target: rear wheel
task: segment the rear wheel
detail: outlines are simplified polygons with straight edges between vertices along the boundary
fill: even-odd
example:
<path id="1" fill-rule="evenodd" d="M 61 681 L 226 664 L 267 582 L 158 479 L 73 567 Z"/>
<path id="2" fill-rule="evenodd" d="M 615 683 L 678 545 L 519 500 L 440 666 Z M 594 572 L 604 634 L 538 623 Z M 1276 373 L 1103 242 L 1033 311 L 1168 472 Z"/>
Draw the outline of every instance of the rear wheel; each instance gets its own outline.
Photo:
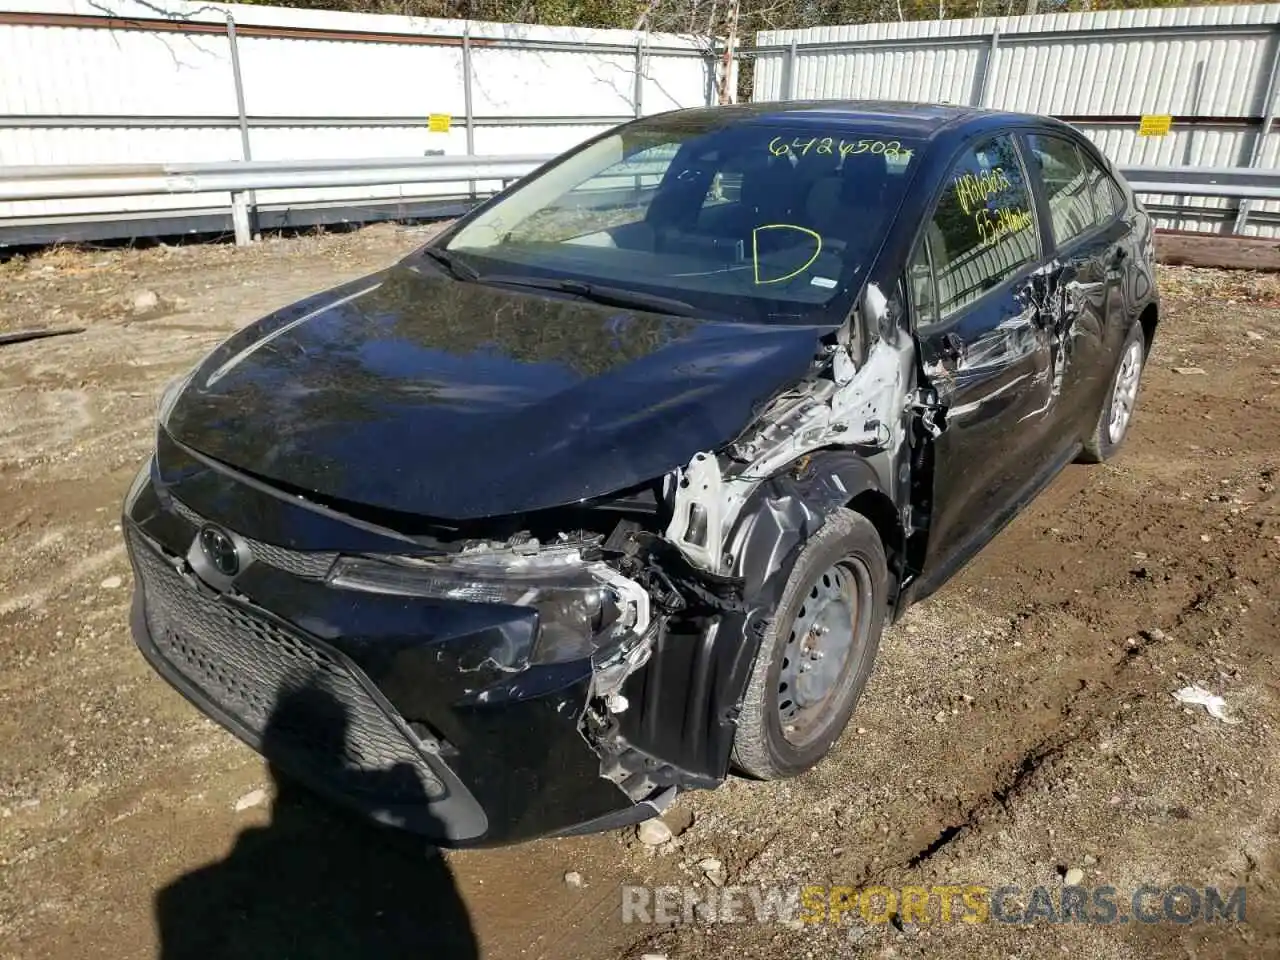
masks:
<path id="1" fill-rule="evenodd" d="M 1083 462 L 1100 463 L 1111 458 L 1118 450 L 1127 434 L 1136 405 L 1145 358 L 1145 341 L 1141 325 L 1134 324 L 1122 348 L 1119 361 L 1093 433 L 1085 440 L 1080 458 Z"/>
<path id="2" fill-rule="evenodd" d="M 886 611 L 888 574 L 883 544 L 869 519 L 843 508 L 834 512 L 799 553 L 775 615 L 762 640 L 744 699 L 734 743 L 733 764 L 742 772 L 764 780 L 795 776 L 822 760 L 847 724 L 871 671 Z"/>

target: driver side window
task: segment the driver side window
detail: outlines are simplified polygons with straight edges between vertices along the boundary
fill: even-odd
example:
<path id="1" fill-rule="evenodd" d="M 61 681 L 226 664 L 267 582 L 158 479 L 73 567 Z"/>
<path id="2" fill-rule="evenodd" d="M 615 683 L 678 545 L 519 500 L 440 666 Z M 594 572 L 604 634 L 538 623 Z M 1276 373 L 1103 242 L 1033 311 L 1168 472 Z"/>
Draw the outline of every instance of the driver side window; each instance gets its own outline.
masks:
<path id="1" fill-rule="evenodd" d="M 937 288 L 922 291 L 914 278 L 921 265 L 912 265 L 912 289 L 918 315 L 917 322 L 945 321 L 1040 255 L 1033 203 L 1013 136 L 1001 134 L 966 148 L 944 183 L 944 188 L 926 232 L 928 262 Z M 921 309 L 921 295 L 930 295 L 927 309 Z"/>

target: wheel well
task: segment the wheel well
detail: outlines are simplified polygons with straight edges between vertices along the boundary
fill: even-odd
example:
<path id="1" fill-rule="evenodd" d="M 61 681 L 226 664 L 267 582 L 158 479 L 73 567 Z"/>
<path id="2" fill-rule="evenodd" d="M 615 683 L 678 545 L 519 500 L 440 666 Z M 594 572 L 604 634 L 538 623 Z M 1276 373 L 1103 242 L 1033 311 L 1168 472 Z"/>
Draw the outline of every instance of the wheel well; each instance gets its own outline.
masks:
<path id="1" fill-rule="evenodd" d="M 1144 358 L 1150 354 L 1156 329 L 1158 324 L 1158 308 L 1153 302 L 1145 308 L 1139 318 L 1144 337 Z"/>
<path id="2" fill-rule="evenodd" d="M 866 517 L 873 525 L 881 537 L 891 576 L 889 595 L 891 610 L 904 574 L 903 560 L 904 532 L 898 513 L 889 497 L 878 490 L 867 490 L 855 497 L 847 504 L 848 508 Z"/>

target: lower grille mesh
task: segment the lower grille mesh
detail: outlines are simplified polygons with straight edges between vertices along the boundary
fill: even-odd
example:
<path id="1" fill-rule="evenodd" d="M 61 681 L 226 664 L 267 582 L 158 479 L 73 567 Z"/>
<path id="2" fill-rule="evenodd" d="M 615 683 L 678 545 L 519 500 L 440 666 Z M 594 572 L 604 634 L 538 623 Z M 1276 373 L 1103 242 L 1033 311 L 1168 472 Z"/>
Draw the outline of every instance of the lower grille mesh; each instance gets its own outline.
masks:
<path id="1" fill-rule="evenodd" d="M 410 804 L 440 797 L 446 790 L 419 750 L 357 678 L 356 668 L 334 653 L 295 632 L 231 602 L 202 595 L 133 530 L 129 531 L 136 569 L 144 588 L 147 623 L 154 644 L 170 664 L 259 740 L 263 754 L 319 778 L 341 793 L 370 802 Z"/>

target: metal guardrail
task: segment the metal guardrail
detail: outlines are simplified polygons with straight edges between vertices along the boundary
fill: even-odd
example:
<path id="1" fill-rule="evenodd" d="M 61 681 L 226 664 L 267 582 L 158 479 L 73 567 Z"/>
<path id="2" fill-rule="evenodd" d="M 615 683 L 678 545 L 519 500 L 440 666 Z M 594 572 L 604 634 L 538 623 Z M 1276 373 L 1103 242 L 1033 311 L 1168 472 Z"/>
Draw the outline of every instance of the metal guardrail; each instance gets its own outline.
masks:
<path id="1" fill-rule="evenodd" d="M 461 53 L 462 116 L 450 117 L 449 128 L 463 132 L 467 159 L 475 158 L 477 129 L 500 127 L 607 127 L 644 114 L 645 83 L 654 84 L 674 104 L 702 100 L 708 105 L 714 102 L 714 66 L 721 61 L 722 47 L 714 40 L 634 31 L 622 42 L 597 42 L 570 36 L 537 39 L 525 36 L 522 25 L 479 25 L 455 20 L 455 30 L 442 32 L 404 31 L 399 23 L 389 23 L 391 30 L 327 27 L 323 18 L 288 24 L 269 17 L 263 22 L 237 23 L 232 11 L 206 7 L 186 13 L 171 13 L 152 5 L 155 16 L 132 17 L 114 16 L 103 6 L 92 12 L 0 11 L 0 27 L 58 28 L 59 34 L 98 29 L 117 37 L 120 31 L 166 36 L 226 37 L 235 115 L 139 116 L 96 114 L 0 113 L 0 135 L 7 129 L 140 129 L 145 130 L 239 128 L 241 161 L 253 162 L 253 132 L 265 128 L 306 130 L 339 127 L 422 129 L 424 116 L 300 116 L 248 114 L 246 103 L 252 100 L 241 65 L 241 37 L 258 44 L 267 41 L 392 44 L 455 48 Z M 596 76 L 618 93 L 626 115 L 475 115 L 475 93 L 489 93 L 477 85 L 476 55 L 499 50 L 498 76 L 512 69 L 506 55 L 517 52 L 607 57 L 606 66 L 631 77 L 629 96 L 622 82 Z M 678 98 L 664 87 L 665 73 L 654 68 L 670 57 L 706 61 L 701 95 L 692 99 L 688 89 Z M 410 181 L 394 179 L 348 181 L 341 185 L 373 185 Z M 550 69 L 550 59 L 539 58 L 544 69 Z M 139 211 L 130 211 L 125 219 L 136 219 Z M 232 217 L 239 238 L 241 223 Z M 631 61 L 628 69 L 616 60 Z M 299 186 L 319 185 L 312 180 Z"/>
<path id="2" fill-rule="evenodd" d="M 462 157 L 441 156 L 336 160 L 267 161 L 63 166 L 0 167 L 0 201 L 148 195 L 175 193 L 372 185 L 438 180 L 509 179 L 526 173 L 552 157 L 545 154 Z"/>
<path id="3" fill-rule="evenodd" d="M 252 191 L 312 187 L 349 187 L 417 183 L 469 183 L 468 192 L 474 193 L 477 182 L 501 182 L 504 186 L 528 174 L 553 157 L 545 154 L 496 157 L 430 157 L 285 161 L 252 161 L 98 166 L 0 167 L 0 202 L 127 196 L 230 193 L 236 244 L 249 244 L 251 237 L 249 197 Z M 1138 193 L 1252 199 L 1280 199 L 1280 170 L 1239 167 L 1207 168 L 1154 167 L 1121 167 L 1120 171 Z M 638 167 L 617 173 L 620 180 L 663 171 Z"/>
<path id="4" fill-rule="evenodd" d="M 259 190 L 301 188 L 376 186 L 410 183 L 501 181 L 504 185 L 529 173 L 551 157 L 540 155 L 456 158 L 443 157 L 385 158 L 341 160 L 261 161 L 93 166 L 0 167 L 0 202 L 230 192 L 233 227 L 237 246 L 251 243 L 250 193 Z"/>
<path id="5" fill-rule="evenodd" d="M 1280 170 L 1243 167 L 1165 167 L 1127 166 L 1119 169 L 1136 192 L 1152 194 L 1173 194 L 1260 199 L 1280 199 Z"/>

